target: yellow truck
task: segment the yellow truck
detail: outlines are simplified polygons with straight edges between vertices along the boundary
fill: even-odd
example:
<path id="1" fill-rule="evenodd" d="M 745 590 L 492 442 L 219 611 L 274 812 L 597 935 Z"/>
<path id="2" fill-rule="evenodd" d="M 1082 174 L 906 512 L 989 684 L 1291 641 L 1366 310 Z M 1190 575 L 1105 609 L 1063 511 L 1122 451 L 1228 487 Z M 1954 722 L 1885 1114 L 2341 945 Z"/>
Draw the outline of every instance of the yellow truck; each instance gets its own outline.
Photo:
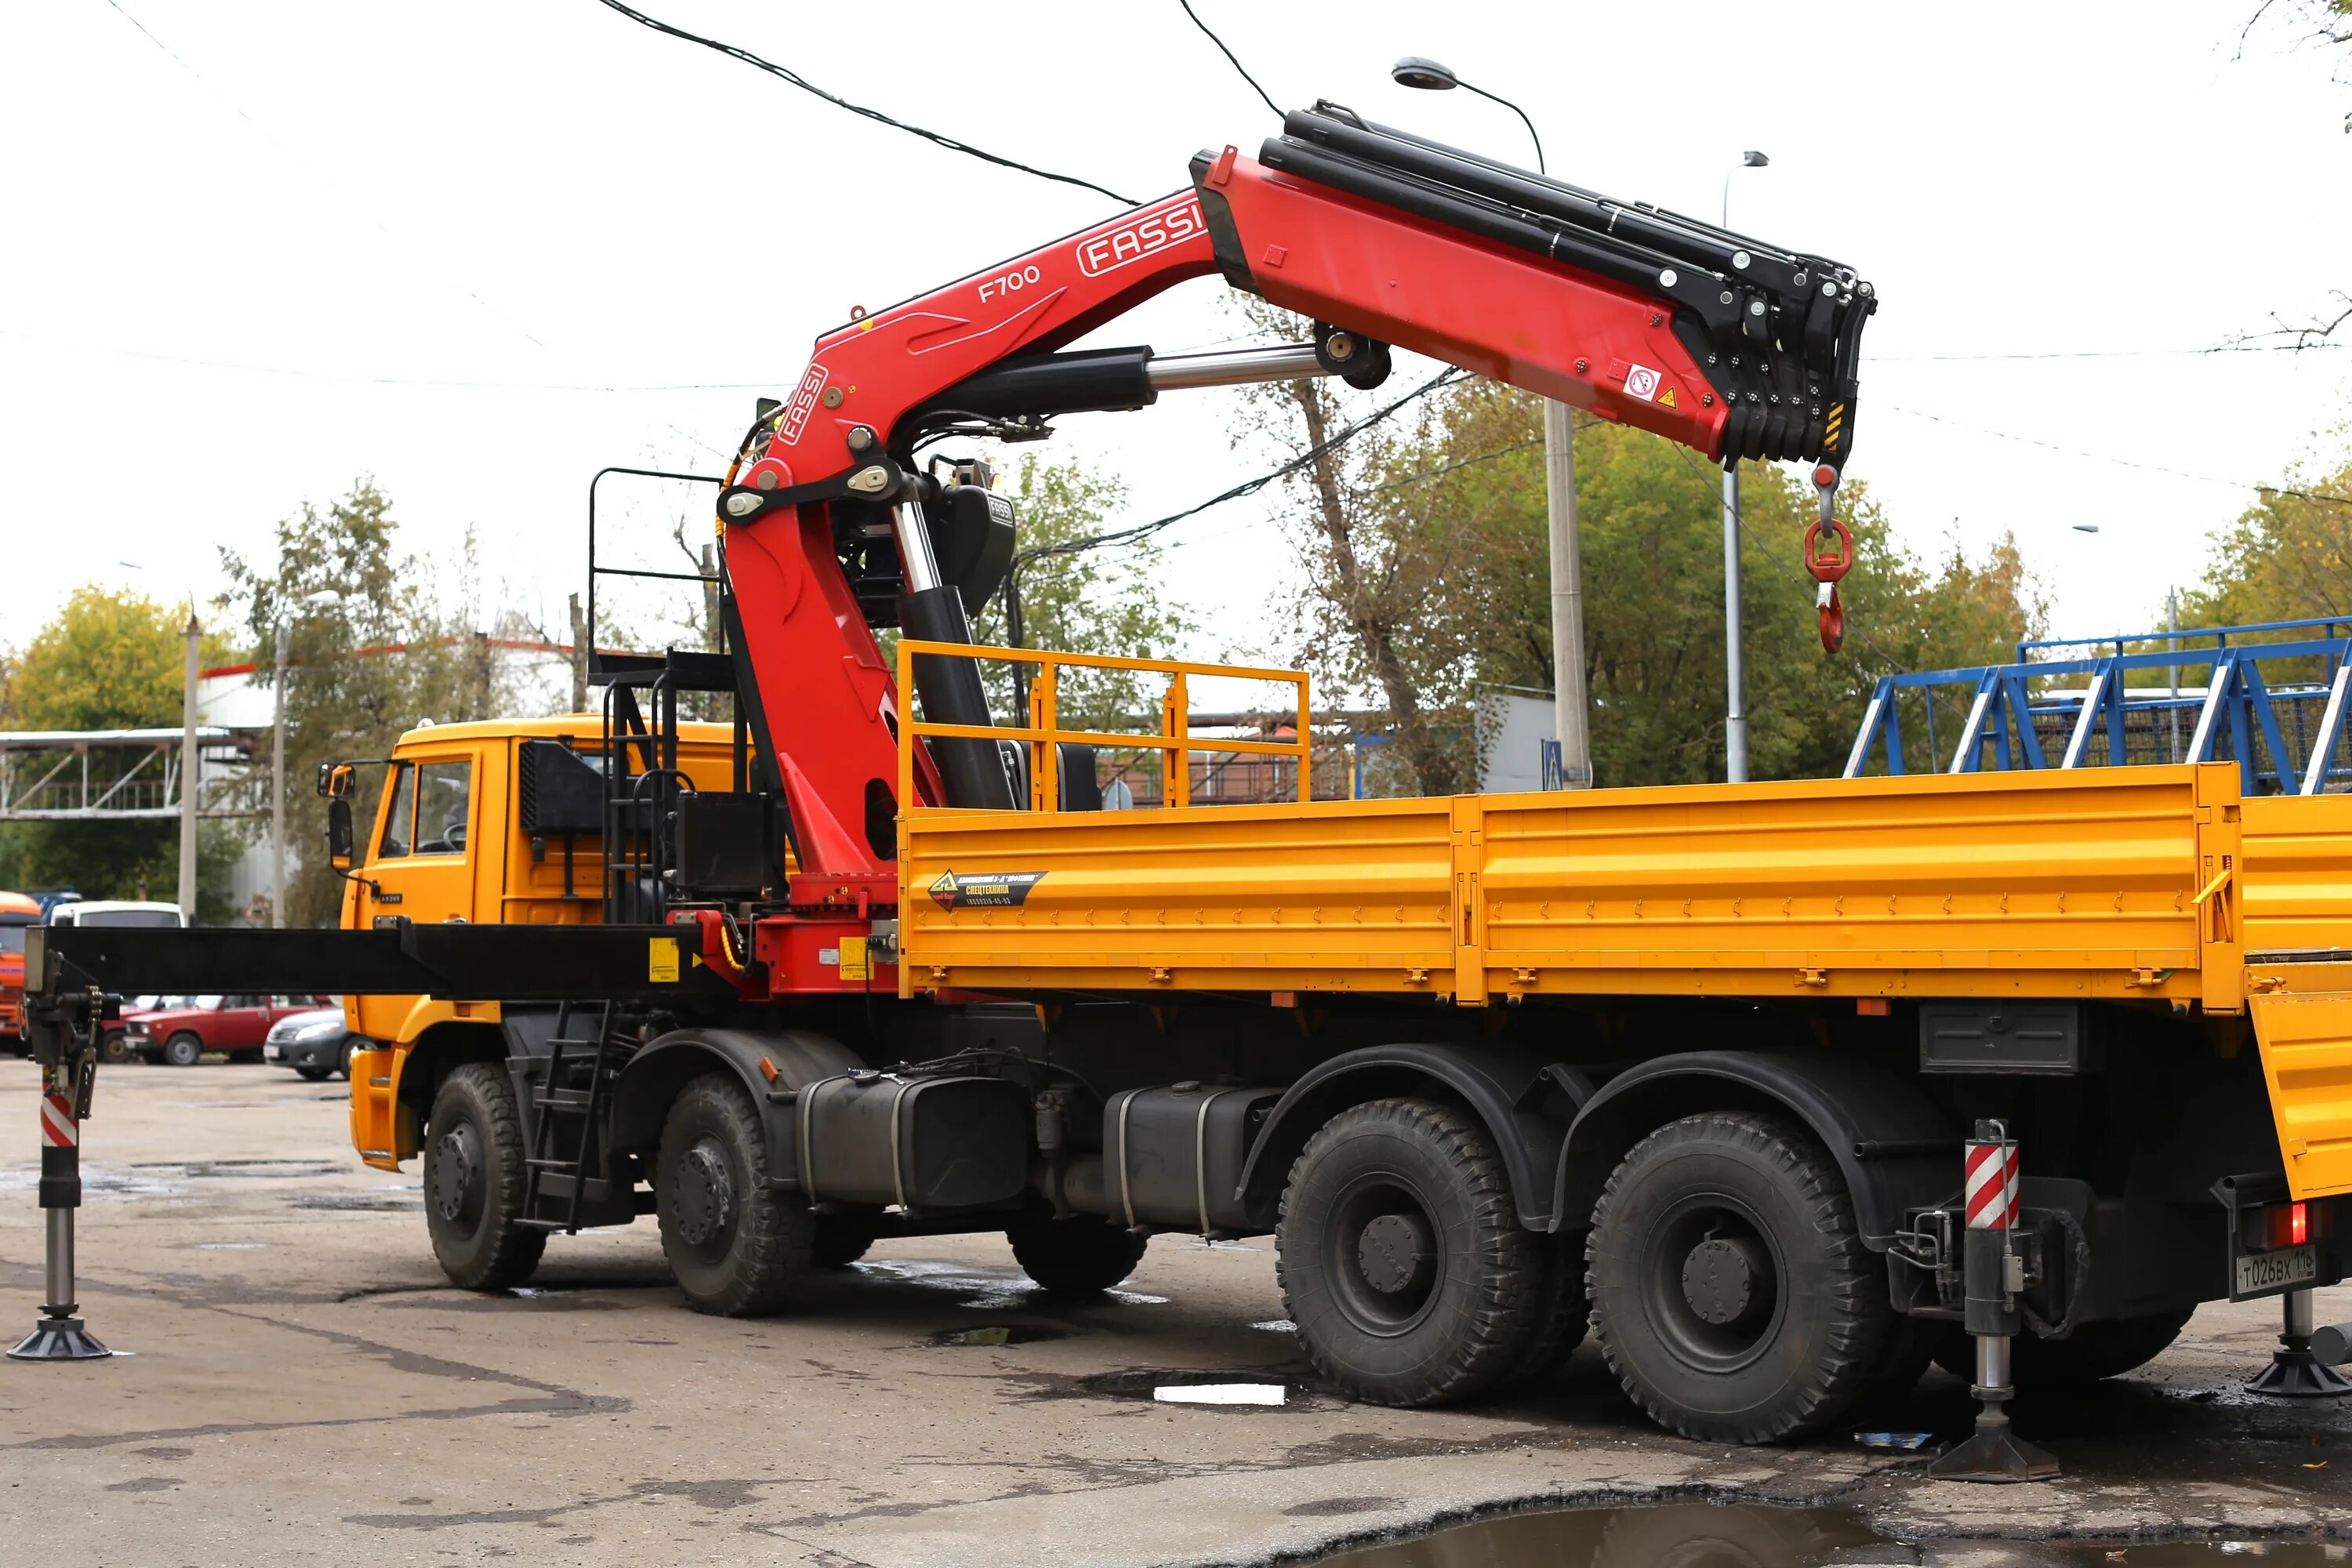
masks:
<path id="1" fill-rule="evenodd" d="M 1274 1237 L 1287 1313 L 1318 1376 L 1357 1400 L 1428 1405 L 1539 1379 L 1590 1331 L 1633 1402 L 1693 1439 L 1756 1442 L 1822 1430 L 1941 1361 L 1972 1373 L 1990 1406 L 2022 1384 L 2112 1376 L 2160 1352 L 2201 1301 L 2308 1292 L 2342 1276 L 2352 1143 L 2352 799 L 2254 797 L 2227 763 L 1392 800 L 1315 800 L 1313 708 L 1301 673 L 974 647 L 968 617 L 1005 588 L 1019 523 L 982 457 L 919 458 L 958 438 L 1035 438 L 1065 414 L 1147 406 L 1164 390 L 1320 375 L 1372 388 L 1406 347 L 1735 460 L 1814 462 L 1823 520 L 1806 544 L 1834 632 L 1833 489 L 1851 442 L 1859 331 L 1877 300 L 1849 268 L 1473 158 L 1318 104 L 1259 153 L 1202 153 L 1187 191 L 825 335 L 789 398 L 764 400 L 717 493 L 720 652 L 599 657 L 600 715 L 413 731 L 389 763 L 328 769 L 331 857 L 352 879 L 341 931 L 41 932 L 29 959 L 37 1049 L 67 1072 L 113 994 L 225 988 L 341 993 L 379 1047 L 354 1064 L 353 1141 L 373 1164 L 420 1159 L 430 1245 L 453 1282 L 488 1290 L 525 1279 L 555 1234 L 653 1215 L 686 1303 L 721 1315 L 782 1311 L 808 1276 L 891 1236 L 993 1232 L 1045 1292 L 1099 1292 L 1129 1273 L 1152 1232 Z M 1214 272 L 1312 322 L 1308 342 L 1188 356 L 1068 345 L 1160 287 Z M 1065 678 L 1091 667 L 1162 693 L 1156 720 L 1091 732 L 1062 721 Z M 1286 690 L 1283 723 L 1256 733 L 1196 732 L 1192 691 L 1234 678 Z M 1289 800 L 1223 805 L 1192 786 L 1216 756 L 1261 758 Z M 1104 810 L 1105 752 L 1156 757 L 1159 809 Z M 1015 723 L 991 713 L 989 668 L 1019 671 Z M 353 784 L 380 765 L 375 813 L 358 822 Z"/>

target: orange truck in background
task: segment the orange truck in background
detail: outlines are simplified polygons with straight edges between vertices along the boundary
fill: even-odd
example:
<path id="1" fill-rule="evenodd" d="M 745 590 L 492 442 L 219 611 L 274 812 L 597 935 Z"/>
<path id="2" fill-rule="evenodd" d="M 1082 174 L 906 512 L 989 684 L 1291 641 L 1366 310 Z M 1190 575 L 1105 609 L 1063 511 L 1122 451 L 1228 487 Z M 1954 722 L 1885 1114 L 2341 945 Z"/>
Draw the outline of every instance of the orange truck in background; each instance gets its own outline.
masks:
<path id="1" fill-rule="evenodd" d="M 12 1049 L 20 1034 L 23 1021 L 25 971 L 25 929 L 41 923 L 44 916 L 39 902 L 24 894 L 0 890 L 0 1042 L 7 1042 Z"/>

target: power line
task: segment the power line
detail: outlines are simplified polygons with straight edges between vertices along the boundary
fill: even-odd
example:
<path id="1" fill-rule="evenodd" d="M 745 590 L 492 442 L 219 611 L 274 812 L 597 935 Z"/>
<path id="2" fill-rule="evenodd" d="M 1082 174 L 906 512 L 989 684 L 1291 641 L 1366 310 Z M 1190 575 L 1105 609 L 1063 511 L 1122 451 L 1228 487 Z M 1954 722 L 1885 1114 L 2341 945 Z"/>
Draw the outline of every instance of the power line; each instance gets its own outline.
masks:
<path id="1" fill-rule="evenodd" d="M 2062 447 L 2047 441 L 1975 425 L 1941 416 L 1889 404 L 1881 405 L 1891 411 L 1990 437 L 2039 447 L 2059 455 L 2103 462 L 2196 481 L 2338 506 L 2352 506 L 2352 499 L 2330 496 L 2279 486 L 2260 484 L 2196 473 L 2110 455 Z"/>
<path id="2" fill-rule="evenodd" d="M 1284 118 L 1284 112 L 1270 96 L 1241 63 L 1234 53 L 1194 11 L 1190 0 L 1179 0 L 1179 4 L 1196 26 L 1223 54 L 1278 119 Z"/>
<path id="3" fill-rule="evenodd" d="M 1887 355 L 1865 354 L 1863 363 L 1876 364 L 1937 363 L 1974 363 L 2185 357 L 2200 357 L 2230 353 L 2299 353 L 2314 350 L 2352 347 L 2346 344 L 2254 344 L 2248 343 L 2190 348 L 2167 348 Z"/>
<path id="4" fill-rule="evenodd" d="M 990 163 L 1058 183 L 1091 190 L 1129 206 L 1138 205 L 1136 199 L 1079 176 L 1056 173 L 986 151 L 955 138 L 901 121 L 881 111 L 852 101 L 815 85 L 788 68 L 775 64 L 744 48 L 679 28 L 637 10 L 619 0 L 598 0 L 608 8 L 652 30 L 714 50 L 749 65 L 852 113 Z"/>
<path id="5" fill-rule="evenodd" d="M 97 353 L 149 362 L 334 384 L 411 388 L 605 394 L 765 390 L 774 384 L 768 381 L 745 383 L 590 384 L 403 377 L 321 371 L 149 352 L 100 344 L 85 344 L 75 352 Z M 0 336 L 54 348 L 61 345 L 32 334 L 0 329 Z"/>
<path id="6" fill-rule="evenodd" d="M 1297 472 L 1428 394 L 1466 377 L 1467 372 L 1450 366 L 1404 395 L 1364 416 L 1273 470 L 1236 485 L 1192 506 L 1146 523 L 1022 552 L 1015 559 L 1015 567 L 1041 558 L 1073 553 L 1108 544 L 1129 542 L 1150 535 L 1227 501 L 1254 494 L 1277 480 Z"/>

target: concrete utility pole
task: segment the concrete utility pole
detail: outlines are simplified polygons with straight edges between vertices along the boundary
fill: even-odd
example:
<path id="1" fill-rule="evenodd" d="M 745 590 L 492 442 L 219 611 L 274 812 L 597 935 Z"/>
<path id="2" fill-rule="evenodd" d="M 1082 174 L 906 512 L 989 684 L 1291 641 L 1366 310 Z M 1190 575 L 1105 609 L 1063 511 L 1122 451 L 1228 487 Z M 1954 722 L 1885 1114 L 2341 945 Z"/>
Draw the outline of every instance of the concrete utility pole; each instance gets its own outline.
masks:
<path id="1" fill-rule="evenodd" d="M 197 895 L 197 837 L 201 767 L 198 740 L 201 627 L 191 600 L 190 613 L 185 627 L 183 731 L 181 770 L 177 902 L 189 924 L 193 924 Z"/>
<path id="2" fill-rule="evenodd" d="M 1564 787 L 1587 788 L 1591 784 L 1580 584 L 1580 552 L 1575 507 L 1571 411 L 1567 405 L 1547 399 L 1544 418 L 1554 658 L 1556 727 Z M 1401 86 L 1422 90 L 1449 90 L 1458 87 L 1511 110 L 1525 123 L 1534 145 L 1538 174 L 1547 172 L 1540 140 L 1530 117 L 1514 102 L 1465 81 L 1446 66 L 1427 58 L 1407 57 L 1391 65 L 1391 78 Z"/>
<path id="3" fill-rule="evenodd" d="M 1738 477 L 1736 463 L 1726 466 L 1723 482 L 1723 534 L 1726 580 L 1725 605 L 1727 665 L 1727 780 L 1735 784 L 1748 781 L 1748 722 L 1744 706 L 1742 605 L 1742 574 Z M 1769 158 L 1759 151 L 1745 151 L 1739 168 L 1769 167 Z M 1721 225 L 1728 228 L 1728 192 L 1733 170 L 1724 176 Z"/>
<path id="4" fill-rule="evenodd" d="M 1570 788 L 1590 788 L 1591 782 L 1580 578 L 1580 548 L 1576 507 L 1570 406 L 1547 398 L 1544 417 L 1557 734 L 1560 749 L 1563 784 Z"/>
<path id="5" fill-rule="evenodd" d="M 588 630 L 579 595 L 573 594 L 569 596 L 569 609 L 572 642 L 572 711 L 576 713 L 587 711 L 588 676 L 591 658 Z"/>

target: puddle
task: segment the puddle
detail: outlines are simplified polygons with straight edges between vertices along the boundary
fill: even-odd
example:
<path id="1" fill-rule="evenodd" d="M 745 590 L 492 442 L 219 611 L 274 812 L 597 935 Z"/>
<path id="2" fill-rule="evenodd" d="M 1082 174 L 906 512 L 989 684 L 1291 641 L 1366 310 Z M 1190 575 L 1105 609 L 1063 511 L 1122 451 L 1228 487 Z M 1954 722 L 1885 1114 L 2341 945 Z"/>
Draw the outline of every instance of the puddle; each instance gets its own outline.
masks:
<path id="1" fill-rule="evenodd" d="M 195 1245 L 197 1250 L 254 1250 L 268 1249 L 270 1244 L 256 1242 L 217 1242 Z"/>
<path id="2" fill-rule="evenodd" d="M 1146 1368 L 1070 1378 L 1058 1396 L 1127 1399 L 1160 1404 L 1222 1406 L 1241 1414 L 1260 1411 L 1299 1411 L 1330 1407 L 1330 1401 L 1300 1384 L 1286 1380 L 1283 1368 L 1231 1368 L 1210 1371 L 1189 1371 Z"/>
<path id="3" fill-rule="evenodd" d="M 172 1195 L 185 1193 L 186 1187 L 181 1182 L 163 1180 L 155 1175 L 84 1163 L 80 1171 L 86 1195 L 112 1198 L 127 1198 L 150 1195 Z M 39 1174 L 37 1169 L 0 1171 L 0 1192 L 32 1191 L 37 1188 Z M 176 1174 L 182 1168 L 173 1166 Z"/>
<path id="4" fill-rule="evenodd" d="M 1284 1334 L 1296 1334 L 1297 1327 L 1294 1321 L 1285 1319 L 1278 1319 L 1254 1322 L 1248 1325 L 1252 1330 Z"/>
<path id="5" fill-rule="evenodd" d="M 1287 1386 L 1280 1384 L 1222 1383 L 1216 1384 L 1160 1385 L 1154 1388 L 1152 1396 L 1157 1403 L 1215 1406 L 1281 1407 L 1286 1403 Z"/>
<path id="6" fill-rule="evenodd" d="M 1517 1513 L 1449 1527 L 1428 1534 L 1356 1547 L 1312 1561 L 1320 1568 L 1935 1568 L 1994 1561 L 2005 1568 L 2085 1568 L 2119 1563 L 2129 1568 L 2201 1568 L 2252 1560 L 2276 1568 L 2352 1563 L 2352 1545 L 2309 1541 L 2068 1542 L 1898 1541 L 1878 1534 L 1845 1510 L 1686 1502 L 1636 1507 Z M 1392 1498 L 1328 1499 L 1287 1510 L 1293 1515 L 1358 1517 L 1370 1527 L 1374 1514 L 1405 1505 Z"/>
<path id="7" fill-rule="evenodd" d="M 189 1180 L 254 1179 L 300 1179 L 328 1176 L 343 1173 L 351 1168 L 344 1163 L 261 1158 L 235 1158 L 184 1162 L 142 1162 L 131 1164 L 131 1170 Z"/>
<path id="8" fill-rule="evenodd" d="M 929 1336 L 929 1343 L 939 1346 L 992 1346 L 1013 1345 L 1069 1338 L 1068 1331 L 1060 1329 L 1020 1324 L 996 1324 L 960 1330 L 940 1330 Z"/>
<path id="9" fill-rule="evenodd" d="M 422 1209 L 422 1196 L 404 1196 L 397 1193 L 340 1193 L 299 1195 L 290 1200 L 290 1207 L 310 1210 L 396 1212 L 413 1212 Z"/>

